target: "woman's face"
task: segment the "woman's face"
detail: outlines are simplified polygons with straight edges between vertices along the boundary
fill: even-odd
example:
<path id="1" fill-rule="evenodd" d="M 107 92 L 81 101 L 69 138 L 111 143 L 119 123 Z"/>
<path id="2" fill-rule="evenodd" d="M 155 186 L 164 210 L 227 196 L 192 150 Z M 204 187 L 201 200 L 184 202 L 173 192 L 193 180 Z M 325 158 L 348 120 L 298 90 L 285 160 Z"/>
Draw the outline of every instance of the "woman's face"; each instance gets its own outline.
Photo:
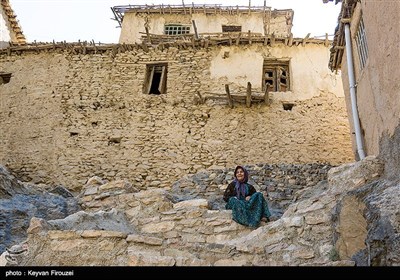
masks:
<path id="1" fill-rule="evenodd" d="M 243 182 L 244 178 L 245 178 L 245 174 L 243 169 L 239 168 L 238 168 L 236 172 L 236 177 L 239 182 Z"/>

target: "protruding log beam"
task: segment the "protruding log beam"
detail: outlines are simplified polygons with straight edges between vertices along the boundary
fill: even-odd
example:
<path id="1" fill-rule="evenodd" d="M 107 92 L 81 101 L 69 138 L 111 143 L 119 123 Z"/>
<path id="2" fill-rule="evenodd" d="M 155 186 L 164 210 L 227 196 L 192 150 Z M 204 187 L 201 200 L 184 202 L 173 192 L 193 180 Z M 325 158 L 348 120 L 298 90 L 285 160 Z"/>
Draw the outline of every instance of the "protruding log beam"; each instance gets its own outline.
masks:
<path id="1" fill-rule="evenodd" d="M 229 107 L 232 108 L 233 108 L 233 103 L 232 98 L 230 94 L 229 85 L 227 84 L 225 84 L 225 90 L 227 95 L 228 103 Z"/>
<path id="2" fill-rule="evenodd" d="M 264 97 L 264 101 L 267 106 L 270 106 L 269 92 L 270 88 L 270 84 L 268 82 L 265 86 Z"/>
<path id="3" fill-rule="evenodd" d="M 247 85 L 246 100 L 246 105 L 248 108 L 251 107 L 251 88 L 252 86 L 250 82 L 248 82 Z"/>

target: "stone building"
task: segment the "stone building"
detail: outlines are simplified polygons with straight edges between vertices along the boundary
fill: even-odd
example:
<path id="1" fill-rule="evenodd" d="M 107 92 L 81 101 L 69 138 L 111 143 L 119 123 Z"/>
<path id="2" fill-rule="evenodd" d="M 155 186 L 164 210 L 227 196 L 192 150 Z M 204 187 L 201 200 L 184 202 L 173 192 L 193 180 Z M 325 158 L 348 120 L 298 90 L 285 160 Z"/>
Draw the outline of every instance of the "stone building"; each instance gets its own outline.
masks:
<path id="1" fill-rule="evenodd" d="M 167 35 L 163 38 L 167 37 L 184 35 L 197 36 L 221 35 L 221 33 L 229 33 L 236 36 L 242 32 L 250 32 L 254 34 L 267 35 L 272 34 L 279 37 L 285 37 L 290 35 L 293 21 L 294 11 L 290 9 L 280 10 L 272 9 L 266 6 L 232 6 L 193 4 L 187 6 L 183 3 L 182 5 L 139 5 L 117 6 L 112 8 L 116 19 L 122 28 L 119 43 L 138 43 L 142 41 L 142 36 L 146 37 L 150 34 L 157 35 Z"/>
<path id="2" fill-rule="evenodd" d="M 399 58 L 398 50 L 394 43 L 400 39 L 397 33 L 398 25 L 397 17 L 388 17 L 394 21 L 391 23 L 386 21 L 379 24 L 376 11 L 381 11 L 382 15 L 391 11 L 396 12 L 399 8 L 400 3 L 376 3 L 372 1 L 335 1 L 342 2 L 342 6 L 333 46 L 329 65 L 332 70 L 342 70 L 343 83 L 349 110 L 349 120 L 354 128 L 353 115 L 351 108 L 349 72 L 348 59 L 352 62 L 356 96 L 357 100 L 357 113 L 359 117 L 362 133 L 363 146 L 366 155 L 379 154 L 379 143 L 385 132 L 391 135 L 399 124 L 398 97 L 399 84 L 393 75 L 387 75 L 387 72 L 396 73 L 395 64 L 391 63 Z M 352 48 L 346 49 L 345 25 L 349 26 L 350 39 L 349 44 Z M 356 142 L 354 136 L 354 150 L 356 152 Z M 350 49 L 351 57 L 347 56 Z M 388 37 L 383 38 L 384 34 Z"/>
<path id="3" fill-rule="evenodd" d="M 10 74 L 10 79 L 0 85 L 1 106 L 0 111 L 0 162 L 24 180 L 36 183 L 61 184 L 74 191 L 79 191 L 89 177 L 96 176 L 109 180 L 126 179 L 139 188 L 170 188 L 173 182 L 187 174 L 193 174 L 204 169 L 231 168 L 237 164 L 278 163 L 327 163 L 336 165 L 354 160 L 340 74 L 332 73 L 328 68 L 330 40 L 326 39 L 294 38 L 290 30 L 293 10 L 273 11 L 266 7 L 251 7 L 245 11 L 219 7 L 203 7 L 202 11 L 185 7 L 176 7 L 177 14 L 163 6 L 151 11 L 149 6 L 142 6 L 143 12 L 131 12 L 113 9 L 122 24 L 120 44 L 101 45 L 85 42 L 77 44 L 56 43 L 11 47 L 0 51 L 0 71 Z M 154 34 L 169 30 L 170 23 L 187 24 L 194 20 L 185 34 Z M 208 16 L 219 18 L 220 32 L 211 34 L 202 24 Z M 266 23 L 263 29 L 252 29 L 244 24 L 253 20 L 238 21 L 249 16 Z M 147 23 L 128 36 L 129 22 L 138 26 Z M 224 26 L 242 26 L 243 30 L 223 30 Z M 155 31 L 156 21 L 164 24 Z M 144 29 L 144 38 L 137 40 Z"/>
<path id="4" fill-rule="evenodd" d="M 400 40 L 400 29 L 398 12 L 400 11 L 400 1 L 371 1 L 367 0 L 357 1 L 353 0 L 341 1 L 335 0 L 337 5 L 340 1 L 342 5 L 331 53 L 329 67 L 335 71 L 341 70 L 349 117 L 352 132 L 353 149 L 355 153 L 362 149 L 365 155 L 379 155 L 388 163 L 386 171 L 392 170 L 395 174 L 395 166 L 399 166 L 399 148 L 400 100 L 399 96 L 400 92 L 399 71 L 397 64 L 400 59 L 398 44 Z M 357 140 L 357 122 L 359 126 L 359 139 Z"/>
<path id="5" fill-rule="evenodd" d="M 0 48 L 8 47 L 10 43 L 18 45 L 24 45 L 26 42 L 26 40 L 18 21 L 17 22 L 16 16 L 12 9 L 10 5 L 9 0 L 1 0 L 0 3 Z"/>

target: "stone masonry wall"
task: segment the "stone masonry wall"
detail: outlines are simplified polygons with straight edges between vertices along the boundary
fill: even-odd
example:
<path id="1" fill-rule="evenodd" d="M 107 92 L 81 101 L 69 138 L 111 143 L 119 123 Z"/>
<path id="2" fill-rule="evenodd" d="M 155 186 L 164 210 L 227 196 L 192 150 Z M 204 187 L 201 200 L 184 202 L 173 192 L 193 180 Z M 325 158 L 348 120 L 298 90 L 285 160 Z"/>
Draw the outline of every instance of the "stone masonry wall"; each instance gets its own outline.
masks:
<path id="1" fill-rule="evenodd" d="M 4 53 L 0 55 L 0 70 L 12 73 L 10 82 L 0 86 L 1 101 L 0 106 L 0 161 L 25 182 L 62 184 L 72 191 L 78 191 L 88 178 L 96 176 L 109 180 L 128 179 L 138 188 L 165 187 L 184 175 L 193 174 L 205 168 L 233 167 L 238 164 L 271 163 L 310 163 L 321 162 L 335 165 L 353 160 L 348 122 L 343 98 L 323 89 L 315 89 L 314 97 L 295 102 L 292 110 L 284 110 L 282 102 L 272 96 L 271 106 L 253 104 L 251 109 L 237 103 L 232 110 L 228 106 L 209 103 L 198 105 L 195 100 L 196 94 L 217 91 L 224 93 L 222 82 L 210 79 L 210 66 L 212 58 L 219 53 L 219 47 L 199 48 L 151 48 L 146 51 L 140 47 L 132 46 L 124 52 L 116 52 L 114 48 L 96 53 L 86 54 L 71 50 L 25 51 L 8 55 Z M 146 69 L 145 62 L 168 61 L 167 95 L 144 95 L 142 91 Z"/>
<path id="2" fill-rule="evenodd" d="M 398 226 L 394 210 L 398 210 L 398 185 L 382 188 L 377 185 L 377 179 L 383 174 L 383 164 L 373 157 L 367 157 L 363 161 L 346 164 L 330 169 L 327 175 L 327 188 L 321 192 L 314 192 L 314 186 L 309 186 L 312 193 L 291 204 L 280 219 L 268 223 L 262 222 L 256 230 L 235 223 L 231 217 L 231 210 L 210 210 L 207 199 L 195 199 L 172 203 L 168 197 L 168 191 L 156 188 L 139 191 L 132 190 L 128 181 L 117 181 L 105 183 L 99 178 L 91 178 L 85 186 L 81 197 L 87 212 L 81 211 L 64 219 L 46 221 L 38 218 L 32 218 L 28 232 L 28 238 L 21 246 L 26 249 L 26 253 L 16 257 L 16 265 L 23 266 L 41 265 L 68 266 L 80 265 L 167 266 L 334 266 L 362 264 L 351 256 L 357 252 L 367 250 L 366 233 L 369 229 L 365 219 L 373 212 L 362 213 L 368 206 L 373 209 L 377 228 L 375 234 L 369 238 L 379 237 L 388 243 L 376 242 L 373 246 L 377 251 L 371 252 L 372 264 L 379 265 L 398 265 L 397 235 L 389 232 L 397 232 Z M 386 262 L 377 263 L 376 253 L 381 253 L 380 259 L 387 257 Z M 370 198 L 366 200 L 359 193 L 368 193 L 374 189 L 375 193 L 370 192 Z M 104 195 L 106 191 L 110 193 L 108 197 L 99 198 L 100 194 Z M 384 222 L 385 230 L 377 232 Z M 349 197 L 357 203 L 349 203 Z M 113 221 L 113 227 L 106 225 Z"/>

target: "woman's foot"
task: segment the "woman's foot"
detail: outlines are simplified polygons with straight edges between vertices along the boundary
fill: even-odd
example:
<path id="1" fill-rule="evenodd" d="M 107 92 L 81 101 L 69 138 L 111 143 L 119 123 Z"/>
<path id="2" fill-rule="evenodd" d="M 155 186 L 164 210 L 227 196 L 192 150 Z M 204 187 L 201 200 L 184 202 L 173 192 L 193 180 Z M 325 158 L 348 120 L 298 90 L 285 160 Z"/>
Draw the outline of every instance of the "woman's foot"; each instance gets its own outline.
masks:
<path id="1" fill-rule="evenodd" d="M 267 217 L 263 217 L 262 216 L 261 221 L 268 222 L 271 220 Z"/>

